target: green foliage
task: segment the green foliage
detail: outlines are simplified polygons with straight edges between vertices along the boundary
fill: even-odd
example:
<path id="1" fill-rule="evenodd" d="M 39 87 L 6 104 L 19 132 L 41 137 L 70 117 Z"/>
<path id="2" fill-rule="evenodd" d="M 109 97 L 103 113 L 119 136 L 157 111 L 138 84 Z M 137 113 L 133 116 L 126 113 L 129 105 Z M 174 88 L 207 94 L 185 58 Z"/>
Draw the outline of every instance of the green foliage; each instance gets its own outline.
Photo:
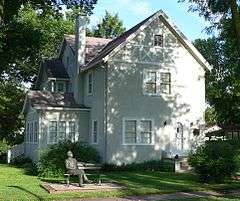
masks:
<path id="1" fill-rule="evenodd" d="M 205 111 L 205 118 L 206 126 L 211 126 L 217 124 L 217 115 L 215 110 L 213 110 L 215 109 L 211 107 L 207 107 L 207 109 Z"/>
<path id="2" fill-rule="evenodd" d="M 53 145 L 46 151 L 41 154 L 39 166 L 39 175 L 45 177 L 53 176 L 54 177 L 63 176 L 66 170 L 65 167 L 65 161 L 67 158 L 67 153 L 70 149 L 73 153 L 74 157 L 75 158 L 79 161 L 84 162 L 89 162 L 96 163 L 100 162 L 100 157 L 97 151 L 93 148 L 88 145 L 81 144 L 78 142 L 73 143 L 68 141 L 66 142 L 61 142 L 55 145 Z"/>
<path id="3" fill-rule="evenodd" d="M 148 170 L 153 171 L 170 172 L 174 172 L 174 163 L 173 161 L 159 160 L 153 160 L 149 161 L 146 161 L 142 163 L 135 163 L 122 165 L 120 166 L 112 164 L 104 164 L 103 169 L 103 171 L 137 171 Z"/>
<path id="4" fill-rule="evenodd" d="M 23 168 L 26 174 L 31 175 L 37 175 L 38 173 L 38 171 L 37 164 L 33 163 L 33 161 L 29 158 L 25 157 L 22 155 L 21 155 L 17 157 L 12 161 L 11 160 L 11 165 L 12 165 L 19 168 Z"/>
<path id="5" fill-rule="evenodd" d="M 9 145 L 7 143 L 5 139 L 4 139 L 0 141 L 0 157 L 2 154 L 6 154 L 7 150 L 9 149 Z"/>
<path id="6" fill-rule="evenodd" d="M 25 5 L 19 12 L 18 16 L 11 20 L 5 30 L 1 31 L 4 36 L 5 45 L 3 47 L 2 52 L 0 52 L 0 60 L 1 66 L 0 71 L 1 75 L 4 72 L 13 77 L 18 78 L 18 80 L 29 81 L 33 81 L 34 74 L 36 75 L 39 65 L 39 63 L 42 57 L 52 57 L 56 56 L 58 51 L 64 34 L 70 34 L 74 33 L 74 22 L 65 20 L 61 17 L 57 18 L 48 13 L 44 16 L 39 15 L 30 5 Z"/>
<path id="7" fill-rule="evenodd" d="M 1 81 L 0 84 L 0 141 L 4 139 L 5 139 L 7 144 L 12 145 L 22 142 L 23 138 L 22 134 L 19 130 L 23 125 L 23 124 L 22 120 L 19 115 L 22 109 L 23 104 L 24 100 L 24 94 L 23 92 L 16 83 L 17 82 L 13 81 L 9 80 L 10 81 Z"/>
<path id="8" fill-rule="evenodd" d="M 57 16 L 61 16 L 60 12 L 58 11 L 61 11 L 63 5 L 67 6 L 67 8 L 72 8 L 76 7 L 81 9 L 82 10 L 87 14 L 91 14 L 95 4 L 97 3 L 97 0 L 30 0 L 32 1 L 26 0 L 20 0 L 22 1 L 16 0 L 1 0 L 0 3 L 0 21 L 9 22 L 15 14 L 16 15 L 17 15 L 19 10 L 22 5 L 26 5 L 27 3 L 31 3 L 31 6 L 33 6 L 35 10 L 41 9 L 43 15 L 50 12 L 54 15 Z"/>
<path id="9" fill-rule="evenodd" d="M 200 180 L 204 182 L 208 182 L 212 181 L 217 182 L 222 181 L 226 178 L 232 176 L 238 169 L 238 160 L 237 162 L 238 153 L 230 143 L 225 141 L 213 141 L 199 147 L 196 152 L 189 156 L 189 164 L 193 167 L 195 171 L 199 176 Z"/>
<path id="10" fill-rule="evenodd" d="M 104 16 L 99 24 L 97 24 L 97 26 L 93 28 L 92 35 L 96 37 L 111 38 L 115 38 L 121 35 L 126 29 L 123 25 L 123 22 L 119 19 L 118 14 L 113 15 L 107 11 L 105 11 L 105 16 Z"/>

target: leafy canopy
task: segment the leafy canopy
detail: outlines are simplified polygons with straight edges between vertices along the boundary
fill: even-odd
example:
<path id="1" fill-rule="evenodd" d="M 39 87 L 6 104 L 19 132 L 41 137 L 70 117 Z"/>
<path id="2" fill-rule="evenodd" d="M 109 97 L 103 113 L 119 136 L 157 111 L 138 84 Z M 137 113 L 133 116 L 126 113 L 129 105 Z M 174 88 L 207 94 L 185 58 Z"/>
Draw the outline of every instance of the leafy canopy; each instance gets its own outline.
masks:
<path id="1" fill-rule="evenodd" d="M 92 35 L 96 37 L 111 38 L 115 38 L 121 35 L 126 29 L 123 25 L 123 22 L 119 19 L 118 14 L 113 15 L 107 11 L 105 11 L 105 15 L 102 19 L 101 22 L 96 25 L 96 27 L 94 27 L 92 31 Z"/>

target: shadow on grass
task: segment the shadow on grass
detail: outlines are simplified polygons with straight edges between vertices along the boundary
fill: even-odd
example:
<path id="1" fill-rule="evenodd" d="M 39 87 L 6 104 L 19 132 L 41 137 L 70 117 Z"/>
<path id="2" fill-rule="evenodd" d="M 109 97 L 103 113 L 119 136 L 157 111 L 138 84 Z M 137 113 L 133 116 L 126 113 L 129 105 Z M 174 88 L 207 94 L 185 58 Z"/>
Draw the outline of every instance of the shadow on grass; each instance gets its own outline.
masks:
<path id="1" fill-rule="evenodd" d="M 15 186 L 11 185 L 12 186 L 8 186 L 8 187 L 17 189 L 25 192 L 31 195 L 36 198 L 38 198 L 36 199 L 40 201 L 45 200 L 40 196 L 39 196 L 28 190 L 24 188 L 19 186 Z"/>

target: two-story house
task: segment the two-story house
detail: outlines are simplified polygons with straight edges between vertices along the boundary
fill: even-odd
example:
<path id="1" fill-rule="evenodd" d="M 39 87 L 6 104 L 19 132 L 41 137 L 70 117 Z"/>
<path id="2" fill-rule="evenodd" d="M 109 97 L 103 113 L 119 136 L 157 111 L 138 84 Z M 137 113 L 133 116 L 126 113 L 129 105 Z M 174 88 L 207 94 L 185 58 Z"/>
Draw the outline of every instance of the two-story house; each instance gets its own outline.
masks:
<path id="1" fill-rule="evenodd" d="M 58 58 L 43 60 L 39 71 L 35 90 L 29 91 L 26 97 L 23 112 L 26 118 L 25 137 L 25 155 L 37 161 L 40 153 L 50 145 L 66 139 L 88 143 L 98 150 L 104 162 L 118 164 L 138 162 L 154 159 L 160 159 L 164 157 L 185 156 L 197 145 L 201 134 L 201 128 L 204 123 L 205 97 L 205 72 L 211 68 L 202 56 L 162 11 L 158 11 L 123 34 L 119 37 L 112 40 L 102 38 L 86 37 L 86 18 L 78 15 L 76 22 L 76 35 L 65 35 L 61 47 Z"/>

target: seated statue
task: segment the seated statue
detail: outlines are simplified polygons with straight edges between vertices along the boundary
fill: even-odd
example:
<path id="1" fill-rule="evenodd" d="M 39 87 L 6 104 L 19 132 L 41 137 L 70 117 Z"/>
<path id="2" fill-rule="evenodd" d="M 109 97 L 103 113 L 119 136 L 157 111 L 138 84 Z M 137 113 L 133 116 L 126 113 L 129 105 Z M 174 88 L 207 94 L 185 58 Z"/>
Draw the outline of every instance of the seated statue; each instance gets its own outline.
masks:
<path id="1" fill-rule="evenodd" d="M 73 153 L 70 151 L 68 151 L 67 154 L 68 158 L 65 160 L 65 164 L 67 171 L 68 174 L 71 175 L 78 175 L 79 177 L 79 186 L 82 186 L 83 182 L 90 183 L 90 182 L 87 177 L 84 170 L 80 169 L 78 169 L 78 166 L 84 166 L 84 163 L 80 163 L 74 158 L 73 157 Z"/>

